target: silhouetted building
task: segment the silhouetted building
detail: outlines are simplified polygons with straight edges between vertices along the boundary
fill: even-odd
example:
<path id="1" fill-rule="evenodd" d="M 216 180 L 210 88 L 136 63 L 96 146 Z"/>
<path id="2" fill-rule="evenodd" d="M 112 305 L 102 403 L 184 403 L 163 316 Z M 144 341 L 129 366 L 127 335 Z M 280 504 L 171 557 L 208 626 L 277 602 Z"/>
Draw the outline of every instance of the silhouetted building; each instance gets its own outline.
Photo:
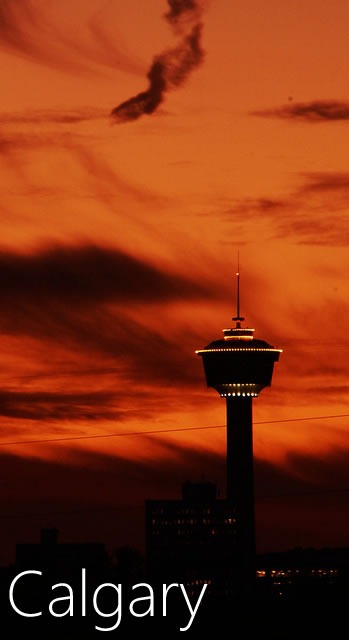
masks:
<path id="1" fill-rule="evenodd" d="M 83 567 L 90 570 L 93 574 L 98 575 L 106 571 L 109 563 L 109 559 L 104 544 L 100 543 L 64 543 L 58 542 L 58 530 L 54 528 L 41 529 L 40 534 L 40 541 L 37 543 L 21 543 L 16 545 L 16 553 L 15 562 L 16 568 L 21 570 L 30 569 L 35 569 L 46 570 L 53 574 L 57 574 L 66 576 L 80 572 Z"/>
<path id="2" fill-rule="evenodd" d="M 147 570 L 149 577 L 155 583 L 179 582 L 188 585 L 188 592 L 195 593 L 200 590 L 204 582 L 208 584 L 207 593 L 223 595 L 231 593 L 231 585 L 236 521 L 235 510 L 229 502 L 217 498 L 215 485 L 209 482 L 201 483 L 185 482 L 182 488 L 182 499 L 174 500 L 147 500 L 145 505 L 146 509 L 146 550 Z"/>
<path id="3" fill-rule="evenodd" d="M 202 357 L 207 385 L 214 388 L 226 402 L 227 430 L 227 500 L 236 512 L 236 543 L 239 560 L 239 566 L 236 576 L 242 595 L 248 595 L 253 591 L 255 579 L 255 537 L 254 492 L 252 414 L 252 401 L 264 387 L 271 385 L 274 363 L 278 361 L 281 350 L 275 348 L 263 340 L 254 338 L 254 329 L 241 327 L 241 323 L 244 319 L 240 314 L 240 276 L 237 272 L 237 314 L 233 319 L 236 323 L 235 327 L 223 330 L 223 338 L 212 342 L 196 353 Z"/>

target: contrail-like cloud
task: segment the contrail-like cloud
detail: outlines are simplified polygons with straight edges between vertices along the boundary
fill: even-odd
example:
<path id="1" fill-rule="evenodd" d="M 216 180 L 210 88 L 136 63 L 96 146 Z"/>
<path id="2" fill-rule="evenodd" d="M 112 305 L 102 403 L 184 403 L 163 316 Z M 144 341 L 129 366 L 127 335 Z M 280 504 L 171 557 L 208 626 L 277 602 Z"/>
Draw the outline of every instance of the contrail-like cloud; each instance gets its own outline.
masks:
<path id="1" fill-rule="evenodd" d="M 204 52 L 201 46 L 202 22 L 202 5 L 196 0 L 168 0 L 170 9 L 164 16 L 171 26 L 176 35 L 180 36 L 180 42 L 176 47 L 169 49 L 155 57 L 147 75 L 149 82 L 148 89 L 123 102 L 112 110 L 111 117 L 117 123 L 135 120 L 145 114 L 152 114 L 163 101 L 165 93 L 183 84 L 192 70 L 199 66 L 203 60 Z"/>
<path id="2" fill-rule="evenodd" d="M 303 103 L 294 103 L 292 104 L 270 109 L 259 110 L 251 113 L 251 115 L 270 118 L 277 118 L 314 123 L 349 120 L 349 102 L 329 100 L 317 100 Z"/>

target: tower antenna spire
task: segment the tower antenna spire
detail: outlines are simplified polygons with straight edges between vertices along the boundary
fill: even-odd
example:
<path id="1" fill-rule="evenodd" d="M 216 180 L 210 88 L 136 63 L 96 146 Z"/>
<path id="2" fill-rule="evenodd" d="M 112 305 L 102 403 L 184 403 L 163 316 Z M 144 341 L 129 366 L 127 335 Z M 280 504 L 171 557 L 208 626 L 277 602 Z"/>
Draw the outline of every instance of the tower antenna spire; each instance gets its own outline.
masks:
<path id="1" fill-rule="evenodd" d="M 241 323 L 245 318 L 240 315 L 240 274 L 239 255 L 239 251 L 238 253 L 237 263 L 236 282 L 236 315 L 232 319 L 237 322 L 236 323 L 236 328 L 240 328 L 241 327 Z"/>

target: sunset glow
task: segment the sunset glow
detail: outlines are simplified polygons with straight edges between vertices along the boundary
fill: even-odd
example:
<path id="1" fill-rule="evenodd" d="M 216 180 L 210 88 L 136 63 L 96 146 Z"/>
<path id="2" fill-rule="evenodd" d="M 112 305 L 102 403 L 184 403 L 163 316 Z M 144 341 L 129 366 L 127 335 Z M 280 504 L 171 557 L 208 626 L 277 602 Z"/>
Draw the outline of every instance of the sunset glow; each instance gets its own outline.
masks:
<path id="1" fill-rule="evenodd" d="M 349 3 L 312 0 L 291 2 L 246 0 L 204 0 L 183 16 L 168 15 L 167 0 L 53 0 L 1 0 L 0 11 L 2 96 L 0 116 L 1 274 L 0 315 L 1 343 L 0 403 L 4 556 L 12 557 L 14 540 L 35 538 L 39 527 L 58 523 L 64 537 L 66 527 L 111 542 L 141 520 L 144 499 L 176 495 L 184 479 L 212 478 L 224 493 L 225 405 L 217 393 L 206 387 L 201 360 L 195 352 L 223 336 L 222 329 L 234 325 L 237 259 L 239 253 L 241 323 L 282 353 L 274 371 L 273 384 L 254 400 L 257 511 L 260 548 L 346 543 L 349 519 L 343 516 L 348 498 L 348 350 L 349 190 L 348 145 L 349 98 L 344 71 L 348 57 Z M 100 521 L 100 527 L 68 512 L 122 508 L 126 514 L 117 534 Z M 153 89 L 153 64 L 160 64 L 161 95 L 150 106 L 148 94 L 130 105 L 129 100 Z M 286 497 L 295 494 L 302 496 L 299 517 Z"/>

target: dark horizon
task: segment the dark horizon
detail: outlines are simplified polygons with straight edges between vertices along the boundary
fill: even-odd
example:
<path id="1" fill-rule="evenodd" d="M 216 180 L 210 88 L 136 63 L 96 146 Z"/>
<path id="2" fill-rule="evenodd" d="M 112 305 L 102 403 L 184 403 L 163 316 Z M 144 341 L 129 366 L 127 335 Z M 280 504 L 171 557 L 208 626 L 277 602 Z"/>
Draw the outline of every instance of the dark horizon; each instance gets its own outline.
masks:
<path id="1" fill-rule="evenodd" d="M 6 542 L 4 555 L 4 541 L 1 546 L 3 551 L 0 565 L 9 562 L 14 556 L 14 542 L 34 541 L 41 527 L 57 526 L 64 540 L 80 540 L 83 530 L 89 541 L 103 539 L 109 548 L 129 538 L 141 551 L 144 547 L 143 516 L 145 499 L 175 498 L 180 494 L 182 483 L 186 480 L 198 481 L 204 477 L 216 483 L 221 497 L 225 495 L 225 457 L 197 452 L 186 458 L 180 448 L 181 464 L 149 466 L 117 460 L 114 456 L 97 458 L 96 464 L 90 464 L 95 456 L 87 455 L 85 466 L 71 467 L 61 464 L 4 456 L 0 474 L 3 488 L 11 480 L 12 490 L 16 490 L 16 482 L 23 487 L 23 500 L 3 503 L 1 539 Z M 311 469 L 311 460 L 301 457 L 293 459 L 294 473 L 292 477 L 283 467 L 277 467 L 259 459 L 255 459 L 257 552 L 285 550 L 296 547 L 346 547 L 347 493 L 345 487 L 349 485 L 349 480 L 345 457 L 337 460 L 338 479 L 332 477 L 333 489 L 326 482 L 334 461 L 322 461 L 314 465 L 312 481 L 302 480 L 299 475 L 303 468 Z M 75 490 L 73 495 L 62 491 L 63 478 Z M 103 487 L 104 495 L 102 505 L 98 486 Z M 129 481 L 128 494 L 125 494 L 125 477 Z M 336 489 L 334 483 L 342 480 L 342 488 Z M 329 508 L 333 515 L 329 522 L 327 516 Z M 187 473 L 183 473 L 183 463 L 187 466 Z M 110 519 L 116 523 L 110 529 Z M 133 533 L 137 522 L 137 536 Z"/>

